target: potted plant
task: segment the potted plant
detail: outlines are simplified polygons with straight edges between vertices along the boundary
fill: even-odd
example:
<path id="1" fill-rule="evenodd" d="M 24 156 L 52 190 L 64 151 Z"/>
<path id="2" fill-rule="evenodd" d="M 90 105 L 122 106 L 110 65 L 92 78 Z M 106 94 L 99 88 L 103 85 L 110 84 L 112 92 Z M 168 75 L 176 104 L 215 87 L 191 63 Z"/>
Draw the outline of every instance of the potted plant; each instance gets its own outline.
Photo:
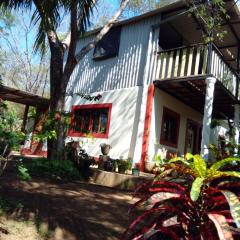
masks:
<path id="1" fill-rule="evenodd" d="M 101 151 L 103 155 L 108 155 L 111 148 L 111 146 L 109 144 L 103 143 L 101 144 L 100 145 Z"/>
<path id="2" fill-rule="evenodd" d="M 134 169 L 133 167 L 132 170 L 132 175 L 135 176 L 139 176 L 140 174 L 140 163 L 135 163 Z"/>
<path id="3" fill-rule="evenodd" d="M 120 160 L 117 160 L 118 172 L 121 173 L 125 173 L 127 170 L 131 169 L 132 164 L 132 160 L 130 159 L 124 159 L 126 160 L 122 159 L 118 159 Z"/>
<path id="4" fill-rule="evenodd" d="M 156 162 L 150 161 L 148 158 L 145 162 L 144 169 L 145 167 L 145 172 L 150 172 L 148 173 L 152 172 L 152 171 L 156 164 L 154 163 Z"/>

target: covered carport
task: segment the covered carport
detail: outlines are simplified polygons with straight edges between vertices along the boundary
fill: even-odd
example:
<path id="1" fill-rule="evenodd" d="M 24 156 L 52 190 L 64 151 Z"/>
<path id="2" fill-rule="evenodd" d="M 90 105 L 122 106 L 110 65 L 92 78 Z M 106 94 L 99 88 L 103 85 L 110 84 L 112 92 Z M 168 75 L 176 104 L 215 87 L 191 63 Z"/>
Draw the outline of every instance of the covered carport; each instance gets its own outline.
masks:
<path id="1" fill-rule="evenodd" d="M 26 128 L 28 117 L 29 107 L 35 107 L 36 111 L 36 115 L 34 120 L 33 131 L 33 135 L 35 132 L 35 130 L 40 123 L 41 125 L 45 118 L 48 111 L 49 105 L 49 99 L 30 93 L 20 90 L 16 89 L 6 86 L 4 86 L 0 84 L 0 98 L 6 101 L 14 102 L 15 103 L 22 104 L 25 106 L 24 110 L 22 126 L 21 127 L 21 131 L 25 133 L 26 133 Z M 46 156 L 46 151 L 42 151 L 42 149 L 43 143 L 41 142 L 32 141 L 32 137 L 28 148 L 24 148 L 21 150 L 21 154 L 26 155 L 37 155 Z"/>
<path id="2" fill-rule="evenodd" d="M 49 104 L 49 99 L 30 93 L 20 90 L 6 86 L 0 85 L 0 98 L 4 100 L 8 101 L 25 105 L 24 115 L 23 116 L 22 131 L 25 132 L 26 128 L 27 118 L 30 105 L 31 106 L 36 108 L 36 118 L 43 113 L 47 111 Z M 38 119 L 35 119 L 35 124 L 37 120 Z"/>

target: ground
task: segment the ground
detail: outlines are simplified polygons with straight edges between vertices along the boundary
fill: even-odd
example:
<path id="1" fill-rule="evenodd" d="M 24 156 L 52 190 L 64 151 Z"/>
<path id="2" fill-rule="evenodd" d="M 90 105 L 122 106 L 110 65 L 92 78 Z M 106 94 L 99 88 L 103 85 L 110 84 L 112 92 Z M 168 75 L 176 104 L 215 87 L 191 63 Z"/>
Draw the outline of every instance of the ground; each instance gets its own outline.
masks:
<path id="1" fill-rule="evenodd" d="M 1 178 L 0 196 L 8 198 L 22 203 L 25 207 L 17 212 L 12 212 L 8 217 L 8 222 L 3 215 L 0 220 L 0 239 L 7 240 L 31 240 L 40 239 L 63 240 L 92 240 L 96 239 L 101 240 L 110 240 L 118 239 L 133 217 L 128 215 L 128 211 L 132 204 L 135 200 L 132 198 L 131 193 L 78 181 L 74 182 L 53 181 L 49 179 L 35 178 L 28 182 L 19 180 L 16 175 L 11 172 L 6 172 Z"/>

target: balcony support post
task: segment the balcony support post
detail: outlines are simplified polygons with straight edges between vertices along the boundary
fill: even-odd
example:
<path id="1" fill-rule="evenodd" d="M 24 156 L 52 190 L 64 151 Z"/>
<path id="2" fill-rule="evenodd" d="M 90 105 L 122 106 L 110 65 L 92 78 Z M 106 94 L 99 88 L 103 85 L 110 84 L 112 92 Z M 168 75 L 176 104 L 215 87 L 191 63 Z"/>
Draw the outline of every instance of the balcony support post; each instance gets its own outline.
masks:
<path id="1" fill-rule="evenodd" d="M 240 106 L 239 104 L 235 104 L 234 107 L 234 143 L 237 144 L 239 143 L 239 122 L 240 118 L 239 120 L 240 116 Z M 235 153 L 237 156 L 238 152 L 238 148 L 236 147 L 235 147 Z"/>
<path id="2" fill-rule="evenodd" d="M 239 77 L 240 71 L 239 67 L 240 61 L 240 43 L 238 43 L 238 47 L 237 62 L 237 78 L 236 93 L 236 97 L 238 100 L 239 95 L 238 97 L 239 93 Z"/>
<path id="3" fill-rule="evenodd" d="M 208 160 L 209 154 L 210 134 L 211 131 L 210 126 L 212 117 L 213 105 L 214 95 L 214 91 L 216 80 L 216 78 L 211 76 L 208 76 L 206 79 L 206 88 L 205 103 L 204 107 L 203 126 L 202 131 L 201 150 L 201 155 L 207 162 Z"/>

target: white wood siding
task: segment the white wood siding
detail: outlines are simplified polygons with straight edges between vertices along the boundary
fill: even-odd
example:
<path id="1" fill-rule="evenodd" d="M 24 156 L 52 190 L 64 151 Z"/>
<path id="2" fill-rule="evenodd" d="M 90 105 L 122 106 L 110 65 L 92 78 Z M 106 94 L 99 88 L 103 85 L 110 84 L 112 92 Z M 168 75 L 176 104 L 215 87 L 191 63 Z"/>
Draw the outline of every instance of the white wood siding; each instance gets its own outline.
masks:
<path id="1" fill-rule="evenodd" d="M 146 72 L 146 63 L 151 71 L 152 71 L 156 61 L 151 59 L 157 57 L 156 51 L 157 46 L 156 41 L 158 38 L 158 31 L 153 31 L 152 26 L 160 21 L 160 16 L 155 17 L 138 22 L 130 25 L 122 26 L 120 42 L 119 55 L 116 57 L 98 61 L 94 61 L 92 58 L 93 54 L 93 50 L 78 64 L 73 73 L 67 90 L 71 92 L 91 93 L 95 92 L 126 88 L 148 84 L 152 81 L 152 72 Z M 91 36 L 85 39 L 80 41 L 77 48 L 79 50 L 89 42 L 92 38 Z M 150 49 L 147 49 L 149 45 Z"/>

